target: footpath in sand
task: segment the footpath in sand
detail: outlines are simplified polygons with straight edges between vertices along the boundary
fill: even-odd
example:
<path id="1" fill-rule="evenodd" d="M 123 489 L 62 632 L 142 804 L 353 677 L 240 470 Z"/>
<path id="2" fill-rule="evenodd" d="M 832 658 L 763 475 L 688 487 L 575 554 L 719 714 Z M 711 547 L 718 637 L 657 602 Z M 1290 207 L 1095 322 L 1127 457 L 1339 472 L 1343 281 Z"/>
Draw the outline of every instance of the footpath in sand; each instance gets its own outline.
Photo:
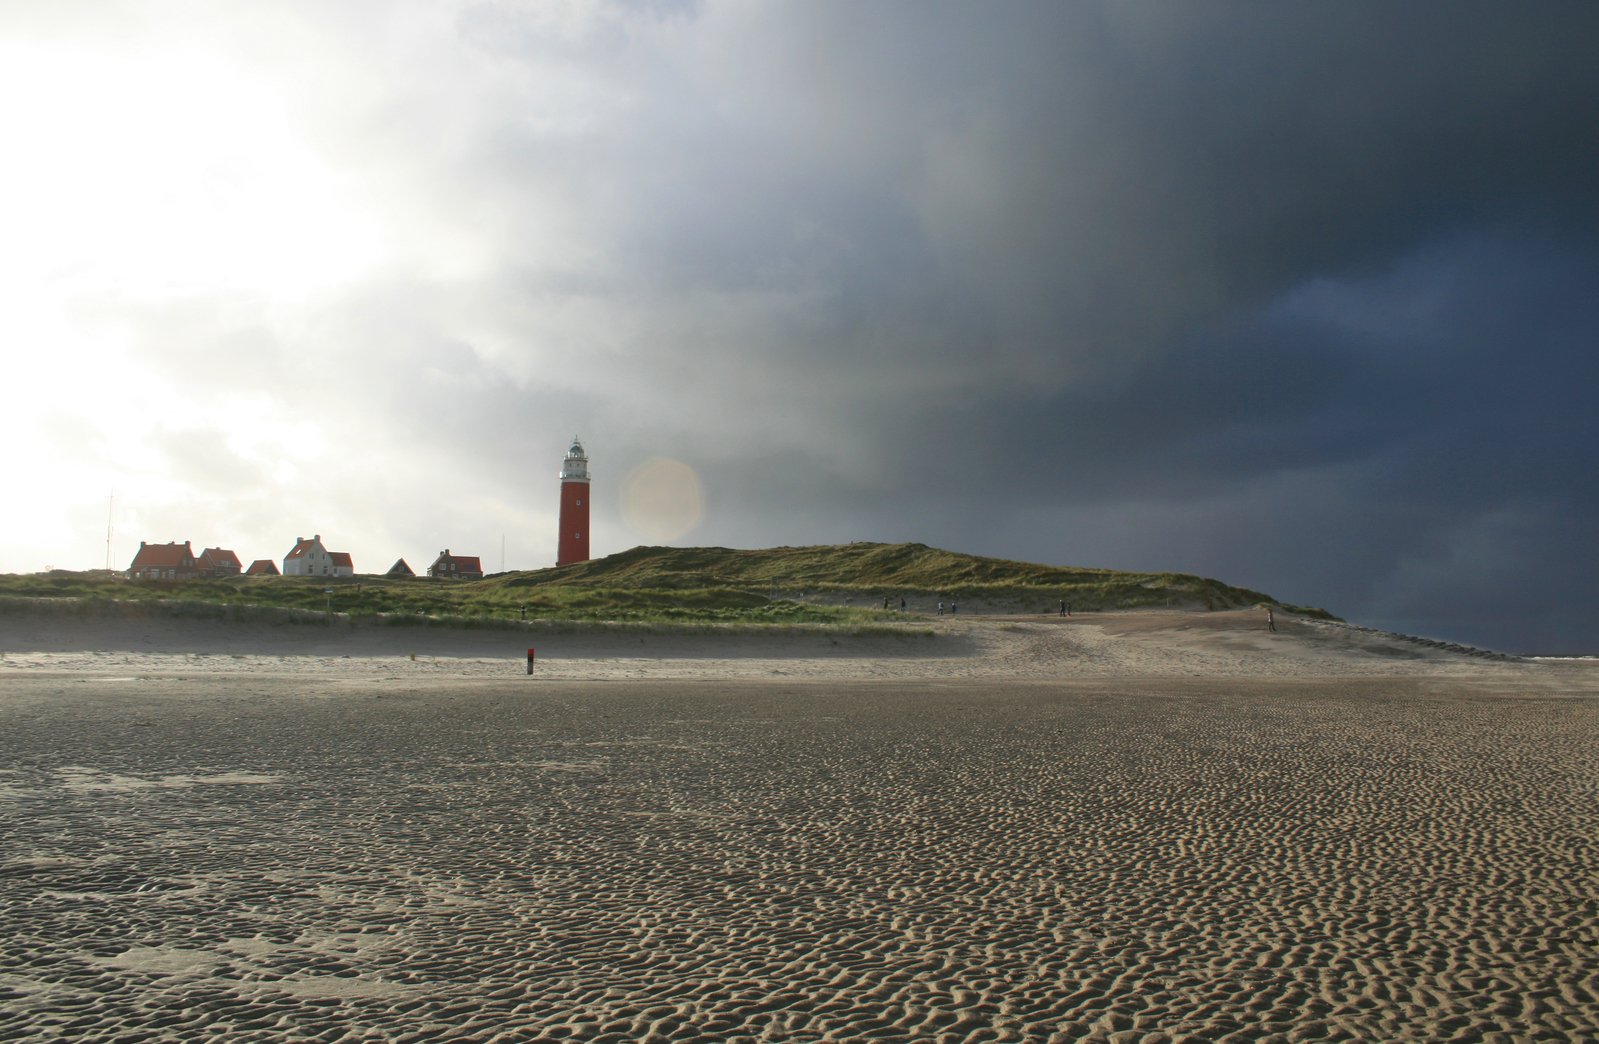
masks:
<path id="1" fill-rule="evenodd" d="M 1599 1024 L 1599 695 L 1593 665 L 1499 660 L 1332 624 L 1223 613 L 927 620 L 933 636 L 729 638 L 602 633 L 545 636 L 533 679 L 503 633 L 268 628 L 158 621 L 7 625 L 0 647 L 0 1040 L 303 1040 L 1555 1040 L 1592 1039 Z"/>

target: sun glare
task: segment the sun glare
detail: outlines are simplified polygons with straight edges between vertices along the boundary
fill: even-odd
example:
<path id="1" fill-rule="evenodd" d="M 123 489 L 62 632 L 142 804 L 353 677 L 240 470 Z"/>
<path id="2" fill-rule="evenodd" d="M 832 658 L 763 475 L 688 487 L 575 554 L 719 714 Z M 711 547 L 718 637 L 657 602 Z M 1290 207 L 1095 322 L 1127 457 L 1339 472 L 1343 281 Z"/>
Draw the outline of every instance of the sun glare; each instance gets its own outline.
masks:
<path id="1" fill-rule="evenodd" d="M 0 164 L 0 317 L 8 346 L 8 368 L 17 385 L 44 392 L 17 398 L 0 418 L 0 435 L 9 446 L 49 444 L 50 453 L 30 455 L 17 478 L 36 498 L 61 505 L 105 497 L 108 488 L 137 481 L 145 493 L 183 483 L 162 443 L 174 431 L 239 430 L 248 413 L 223 397 L 162 392 L 172 378 L 149 366 L 148 349 L 167 347 L 166 335 L 146 319 L 163 309 L 224 298 L 252 301 L 260 308 L 299 301 L 361 279 L 383 261 L 382 222 L 354 184 L 320 157 L 269 80 L 214 50 L 179 43 L 143 48 L 0 41 L 0 125 L 7 129 L 6 161 Z M 43 549 L 40 532 L 5 534 L 9 543 Z M 247 440 L 234 449 L 242 459 L 271 456 Z M 55 539 L 81 545 L 83 537 L 62 532 Z M 18 560 L 8 568 L 36 568 L 43 563 Z M 59 562 L 65 552 L 41 551 Z"/>
<path id="2" fill-rule="evenodd" d="M 621 491 L 621 509 L 625 523 L 643 539 L 654 542 L 669 543 L 688 533 L 702 520 L 704 513 L 703 487 L 697 473 L 688 465 L 675 459 L 656 457 L 643 462 L 623 480 Z"/>
<path id="3" fill-rule="evenodd" d="M 8 162 L 0 171 L 0 209 L 8 233 L 4 277 L 51 283 L 78 294 L 147 299 L 227 289 L 273 296 L 301 294 L 357 275 L 377 256 L 377 238 L 348 190 L 299 138 L 273 93 L 215 55 L 194 51 L 110 55 L 36 48 L 0 50 L 0 112 L 11 137 Z"/>

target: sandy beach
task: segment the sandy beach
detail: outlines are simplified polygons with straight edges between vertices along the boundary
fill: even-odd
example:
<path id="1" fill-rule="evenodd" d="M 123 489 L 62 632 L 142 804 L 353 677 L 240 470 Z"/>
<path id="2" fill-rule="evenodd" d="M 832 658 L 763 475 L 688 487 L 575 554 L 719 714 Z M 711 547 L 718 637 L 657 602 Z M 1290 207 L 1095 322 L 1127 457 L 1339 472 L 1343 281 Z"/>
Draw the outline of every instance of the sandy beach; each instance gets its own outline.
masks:
<path id="1" fill-rule="evenodd" d="M 0 644 L 0 1040 L 135 1040 L 1576 1040 L 1599 1030 L 1599 665 L 1519 660 L 1326 622 L 1243 612 L 921 618 L 906 635 L 680 635 L 631 628 L 510 632 L 138 619 L 7 618 Z"/>

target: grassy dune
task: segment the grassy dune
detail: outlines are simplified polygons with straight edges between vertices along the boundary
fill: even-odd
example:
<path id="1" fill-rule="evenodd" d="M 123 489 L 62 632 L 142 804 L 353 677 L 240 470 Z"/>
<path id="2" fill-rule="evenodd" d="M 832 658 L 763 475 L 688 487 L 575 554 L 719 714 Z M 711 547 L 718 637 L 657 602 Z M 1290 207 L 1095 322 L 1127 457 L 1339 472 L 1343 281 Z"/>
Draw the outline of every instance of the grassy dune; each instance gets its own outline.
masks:
<path id="1" fill-rule="evenodd" d="M 949 552 L 919 544 L 854 543 L 845 545 L 753 549 L 640 547 L 580 565 L 500 576 L 488 582 L 532 586 L 554 583 L 579 587 L 668 591 L 684 588 L 738 590 L 814 600 L 893 597 L 1035 604 L 1041 608 L 1063 599 L 1086 610 L 1165 606 L 1216 609 L 1277 602 L 1266 594 L 1187 574 L 1130 572 L 1050 566 Z"/>
<path id="2" fill-rule="evenodd" d="M 616 621 L 650 623 L 859 626 L 891 619 L 880 610 L 885 597 L 896 607 L 904 597 L 914 611 L 930 609 L 936 601 L 958 601 L 973 609 L 1042 613 L 1065 600 L 1077 611 L 1151 607 L 1222 609 L 1263 603 L 1281 605 L 1267 595 L 1191 575 L 1054 567 L 953 553 L 917 544 L 858 544 L 760 549 L 640 547 L 576 566 L 497 574 L 474 582 L 364 576 L 343 580 L 291 577 L 252 577 L 170 582 L 134 582 L 102 571 L 0 576 L 0 611 L 20 612 L 33 599 L 71 599 L 85 612 L 107 611 L 113 603 L 161 603 L 167 613 L 206 615 L 258 607 L 305 613 L 326 612 L 399 621 Z"/>

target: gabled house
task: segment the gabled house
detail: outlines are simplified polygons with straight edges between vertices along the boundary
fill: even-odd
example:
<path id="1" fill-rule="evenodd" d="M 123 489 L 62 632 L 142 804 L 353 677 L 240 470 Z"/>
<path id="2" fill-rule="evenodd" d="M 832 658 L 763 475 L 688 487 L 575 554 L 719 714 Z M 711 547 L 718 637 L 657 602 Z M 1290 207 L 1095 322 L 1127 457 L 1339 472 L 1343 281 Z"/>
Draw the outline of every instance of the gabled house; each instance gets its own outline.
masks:
<path id="1" fill-rule="evenodd" d="M 481 579 L 483 574 L 479 556 L 455 556 L 446 548 L 429 568 L 428 573 L 430 577 L 454 579 Z"/>
<path id="2" fill-rule="evenodd" d="M 295 544 L 284 558 L 282 572 L 286 576 L 333 576 L 331 556 L 320 540 L 320 534 L 308 539 L 297 536 Z"/>
<path id="3" fill-rule="evenodd" d="M 128 570 L 130 578 L 138 580 L 175 580 L 194 579 L 198 574 L 197 561 L 188 541 L 181 543 L 151 544 L 141 541 L 140 548 Z"/>
<path id="4" fill-rule="evenodd" d="M 347 552 L 330 552 L 323 545 L 318 534 L 309 539 L 297 536 L 295 545 L 285 557 L 282 573 L 287 576 L 348 577 L 354 576 L 353 560 Z"/>
<path id="5" fill-rule="evenodd" d="M 242 571 L 242 565 L 236 553 L 231 550 L 216 548 L 207 548 L 202 551 L 197 560 L 197 568 L 200 576 L 205 577 L 238 576 Z"/>
<path id="6" fill-rule="evenodd" d="M 280 571 L 275 563 L 271 560 L 254 560 L 246 571 L 246 575 L 255 576 L 275 576 L 280 575 Z"/>
<path id="7" fill-rule="evenodd" d="M 403 558 L 399 558 L 390 568 L 385 575 L 389 577 L 401 578 L 406 577 L 415 577 L 414 571 Z"/>

